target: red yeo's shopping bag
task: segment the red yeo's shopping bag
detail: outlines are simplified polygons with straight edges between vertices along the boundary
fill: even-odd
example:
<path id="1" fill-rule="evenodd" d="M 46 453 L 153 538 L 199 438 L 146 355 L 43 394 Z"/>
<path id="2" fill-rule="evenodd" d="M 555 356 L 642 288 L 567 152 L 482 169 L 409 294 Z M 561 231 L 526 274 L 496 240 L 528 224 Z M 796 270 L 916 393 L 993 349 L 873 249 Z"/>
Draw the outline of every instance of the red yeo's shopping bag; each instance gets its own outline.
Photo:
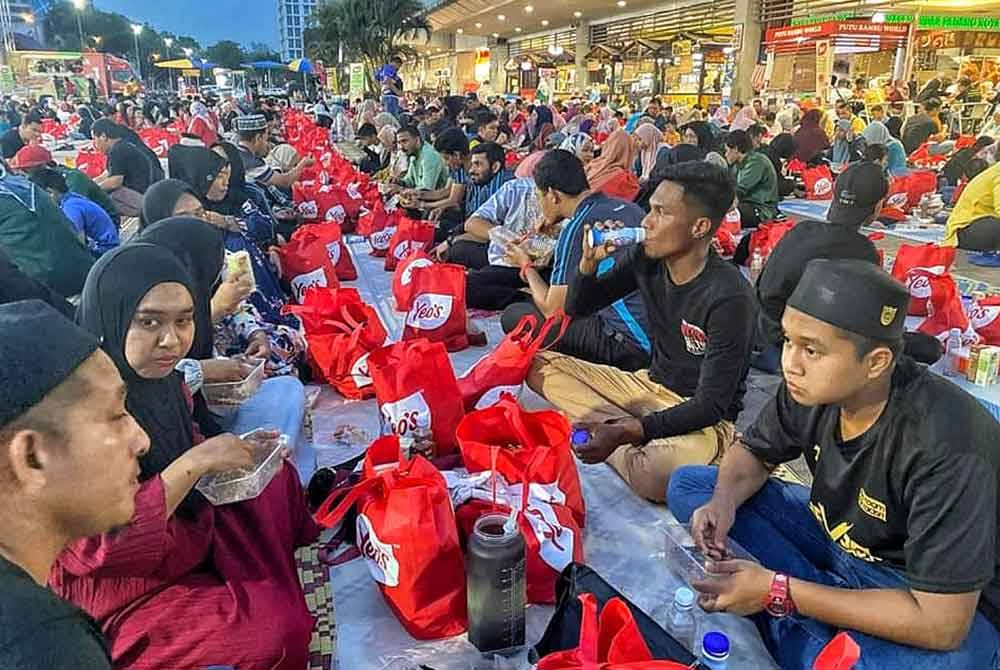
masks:
<path id="1" fill-rule="evenodd" d="M 350 281 L 357 279 L 357 272 L 349 251 L 343 239 L 343 235 L 339 225 L 335 223 L 325 223 L 321 224 L 306 224 L 299 227 L 291 236 L 291 240 L 302 240 L 303 242 L 323 245 L 327 251 L 331 262 L 334 266 L 339 280 Z"/>
<path id="2" fill-rule="evenodd" d="M 92 179 L 96 178 L 106 170 L 107 164 L 106 155 L 91 146 L 90 147 L 81 149 L 77 154 L 75 161 L 75 167 Z"/>
<path id="3" fill-rule="evenodd" d="M 964 333 L 969 327 L 969 319 L 965 313 L 957 287 L 954 280 L 949 273 L 937 273 L 923 269 L 913 269 L 908 274 L 907 279 L 911 296 L 911 305 L 916 300 L 924 301 L 924 312 L 928 315 L 918 328 L 919 332 L 946 340 L 951 329 L 957 328 Z"/>
<path id="4" fill-rule="evenodd" d="M 813 167 L 808 167 L 801 172 L 805 188 L 805 197 L 809 200 L 824 200 L 833 199 L 834 179 L 831 170 L 826 164 Z"/>
<path id="5" fill-rule="evenodd" d="M 916 245 L 904 244 L 900 246 L 894 259 L 891 274 L 895 278 L 905 284 L 911 284 L 908 275 L 911 270 L 918 269 L 926 270 L 939 275 L 949 272 L 956 256 L 956 250 L 952 247 L 944 247 L 931 243 Z M 920 316 L 926 315 L 926 299 L 930 296 L 921 293 L 925 287 L 918 286 L 918 291 L 915 295 L 911 286 L 911 300 L 909 314 Z"/>
<path id="6" fill-rule="evenodd" d="M 433 242 L 436 228 L 433 223 L 415 220 L 405 217 L 400 217 L 395 233 L 390 241 L 385 258 L 384 268 L 388 271 L 394 271 L 397 265 L 408 253 L 416 251 L 429 251 Z"/>
<path id="7" fill-rule="evenodd" d="M 493 406 L 471 412 L 458 424 L 456 435 L 466 468 L 471 473 L 494 470 L 511 484 L 530 483 L 555 491 L 555 499 L 569 508 L 578 524 L 583 527 L 586 521 L 586 508 L 570 443 L 570 426 L 564 415 L 554 410 L 526 411 L 511 396 L 503 395 Z M 494 453 L 493 447 L 500 447 L 499 452 Z"/>
<path id="8" fill-rule="evenodd" d="M 982 343 L 993 346 L 1000 346 L 1000 308 L 1000 296 L 994 295 L 979 300 L 973 304 L 969 312 L 969 318 L 972 326 L 978 335 Z"/>
<path id="9" fill-rule="evenodd" d="M 420 456 L 407 460 L 402 456 L 398 436 L 381 437 L 370 445 L 364 461 L 364 479 L 343 497 L 334 494 L 323 503 L 314 515 L 318 523 L 329 528 L 339 523 L 353 504 L 357 504 L 356 538 L 357 546 L 388 605 L 407 632 L 416 639 L 424 640 L 451 637 L 462 633 L 467 626 L 465 572 L 452 505 L 443 477 L 432 464 Z"/>
<path id="10" fill-rule="evenodd" d="M 668 660 L 654 660 L 628 605 L 620 598 L 612 598 L 605 605 L 598 616 L 598 600 L 591 592 L 578 595 L 582 605 L 582 615 L 578 647 L 548 654 L 537 663 L 537 670 L 684 670 L 690 666 Z"/>
<path id="11" fill-rule="evenodd" d="M 399 262 L 394 272 L 392 280 L 392 291 L 397 311 L 409 311 L 412 305 L 413 292 L 412 275 L 413 270 L 419 267 L 432 267 L 434 263 L 430 256 L 424 251 L 418 250 L 409 253 Z"/>
<path id="12" fill-rule="evenodd" d="M 889 192 L 882 210 L 897 211 L 905 215 L 918 205 L 922 196 L 927 193 L 933 193 L 937 187 L 937 176 L 935 172 L 927 170 L 914 170 L 904 176 L 893 178 L 891 182 Z"/>
<path id="13" fill-rule="evenodd" d="M 180 142 L 180 135 L 162 128 L 155 127 L 140 129 L 137 133 L 144 144 L 155 153 L 158 158 L 166 158 L 169 148 Z"/>
<path id="14" fill-rule="evenodd" d="M 410 438 L 415 433 L 431 431 L 438 455 L 453 453 L 457 444 L 455 431 L 464 413 L 461 398 L 447 352 L 442 343 L 419 339 L 396 343 L 373 351 L 368 358 L 368 366 L 373 382 L 383 424 L 391 432 L 403 438 Z"/>
<path id="15" fill-rule="evenodd" d="M 287 305 L 282 308 L 282 314 L 295 314 L 301 319 L 306 335 L 343 332 L 344 328 L 335 324 L 340 320 L 345 324 L 344 313 L 349 314 L 352 320 L 368 322 L 379 327 L 382 339 L 386 338 L 386 332 L 374 309 L 363 301 L 356 289 L 344 287 L 331 289 L 323 287 L 313 287 L 305 290 L 301 305 Z"/>
<path id="16" fill-rule="evenodd" d="M 755 251 L 759 251 L 762 257 L 766 260 L 783 236 L 794 227 L 795 222 L 790 220 L 772 221 L 763 223 L 751 233 L 751 238 L 748 253 L 748 264 L 752 258 Z"/>
<path id="17" fill-rule="evenodd" d="M 406 317 L 402 340 L 410 340 L 422 338 L 432 341 L 444 343 L 449 352 L 460 351 L 469 347 L 465 295 L 466 284 L 464 267 L 453 264 L 436 264 L 430 267 L 418 267 L 412 270 L 412 303 Z"/>
<path id="18" fill-rule="evenodd" d="M 337 273 L 329 252 L 325 245 L 313 239 L 305 239 L 291 240 L 277 250 L 280 257 L 283 278 L 288 281 L 296 302 L 301 303 L 306 290 L 311 287 L 337 288 L 339 284 Z"/>
<path id="19" fill-rule="evenodd" d="M 546 348 L 551 347 L 562 338 L 571 320 L 561 312 L 547 319 L 535 335 L 537 320 L 535 316 L 530 314 L 524 316 L 513 330 L 504 337 L 494 350 L 482 357 L 457 379 L 466 411 L 485 408 L 495 404 L 503 392 L 518 398 L 534 357 L 543 347 L 543 343 L 554 327 L 560 326 L 553 340 Z"/>

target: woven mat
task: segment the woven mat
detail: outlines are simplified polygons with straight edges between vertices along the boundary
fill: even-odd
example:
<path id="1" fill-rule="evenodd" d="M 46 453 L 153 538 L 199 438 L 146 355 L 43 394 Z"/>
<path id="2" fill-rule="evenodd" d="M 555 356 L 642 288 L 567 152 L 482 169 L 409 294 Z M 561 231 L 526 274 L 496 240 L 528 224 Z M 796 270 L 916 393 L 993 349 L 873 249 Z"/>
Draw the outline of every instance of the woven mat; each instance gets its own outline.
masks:
<path id="1" fill-rule="evenodd" d="M 296 554 L 299 578 L 303 588 L 308 608 L 316 619 L 316 623 L 310 644 L 308 670 L 333 670 L 335 664 L 337 635 L 335 614 L 327 567 L 318 561 L 318 551 L 325 543 L 321 538 L 317 543 L 299 549 Z"/>

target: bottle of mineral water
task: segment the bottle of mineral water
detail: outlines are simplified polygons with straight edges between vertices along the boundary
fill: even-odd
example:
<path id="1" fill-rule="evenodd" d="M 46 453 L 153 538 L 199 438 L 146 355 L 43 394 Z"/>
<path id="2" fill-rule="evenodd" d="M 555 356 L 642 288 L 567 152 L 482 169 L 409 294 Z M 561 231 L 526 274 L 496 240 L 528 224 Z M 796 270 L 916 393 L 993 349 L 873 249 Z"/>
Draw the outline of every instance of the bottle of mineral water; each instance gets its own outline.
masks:
<path id="1" fill-rule="evenodd" d="M 707 670 L 727 670 L 730 647 L 730 643 L 728 638 L 724 633 L 714 631 L 705 634 L 703 638 L 700 662 L 703 667 Z"/>
<path id="2" fill-rule="evenodd" d="M 695 593 L 687 587 L 680 587 L 675 592 L 668 623 L 670 634 L 687 649 L 694 650 L 696 624 L 694 616 Z"/>

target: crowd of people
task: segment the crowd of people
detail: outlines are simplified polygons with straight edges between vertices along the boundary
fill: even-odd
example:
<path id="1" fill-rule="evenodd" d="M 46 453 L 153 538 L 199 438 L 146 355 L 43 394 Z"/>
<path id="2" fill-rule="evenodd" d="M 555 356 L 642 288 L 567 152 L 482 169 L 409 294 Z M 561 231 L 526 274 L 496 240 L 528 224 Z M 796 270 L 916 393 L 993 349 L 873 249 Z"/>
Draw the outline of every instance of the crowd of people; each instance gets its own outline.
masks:
<path id="1" fill-rule="evenodd" d="M 566 332 L 535 357 L 526 383 L 591 437 L 576 453 L 584 463 L 607 463 L 641 498 L 668 505 L 711 559 L 715 579 L 697 584 L 703 609 L 752 616 L 782 670 L 805 669 L 839 629 L 851 630 L 871 668 L 987 668 L 1000 658 L 1000 550 L 997 546 L 1000 425 L 975 399 L 915 361 L 903 329 L 910 293 L 882 270 L 874 244 L 858 231 L 878 218 L 893 179 L 907 174 L 909 153 L 928 143 L 950 152 L 939 97 L 921 96 L 919 113 L 901 120 L 902 90 L 873 105 L 795 103 L 673 108 L 654 98 L 634 111 L 580 100 L 548 105 L 467 95 L 425 100 L 403 92 L 393 63 L 381 71 L 381 99 L 313 101 L 306 110 L 335 146 L 352 145 L 360 169 L 375 176 L 410 215 L 435 223 L 434 258 L 465 267 L 467 306 L 499 312 L 503 331 L 511 332 L 526 314 L 570 317 Z M 250 464 L 252 447 L 236 436 L 265 424 L 297 439 L 302 430 L 307 342 L 276 252 L 299 224 L 291 190 L 313 162 L 284 141 L 284 100 L 216 101 L 197 99 L 160 104 L 121 102 L 117 106 L 6 104 L 19 118 L 0 139 L 0 282 L 3 366 L 0 409 L 0 666 L 19 668 L 201 668 L 218 664 L 248 670 L 305 667 L 312 625 L 292 553 L 318 538 L 296 470 L 288 463 L 259 498 L 215 508 L 193 487 L 201 476 Z M 788 164 L 795 159 L 836 172 L 828 222 L 800 222 L 775 247 L 755 284 L 745 279 L 746 246 L 725 260 L 713 242 L 725 219 L 737 215 L 746 231 L 779 217 L 779 201 L 801 189 Z M 986 132 L 967 152 L 954 152 L 942 173 L 963 189 L 948 225 L 952 245 L 1000 250 L 995 143 Z M 95 179 L 56 163 L 39 140 L 43 115 L 75 114 L 74 130 L 106 157 L 107 169 Z M 226 417 L 211 412 L 200 389 L 206 383 L 243 380 L 247 358 L 266 360 L 267 380 L 253 399 Z M 780 388 L 744 435 L 736 432 L 751 366 L 784 374 Z M 136 133 L 148 125 L 174 128 L 182 139 L 167 152 L 167 170 Z M 591 243 L 591 231 L 641 227 L 645 240 L 627 248 Z M 776 466 L 803 457 L 814 478 L 811 488 L 772 478 Z M 726 537 L 740 542 L 760 563 L 726 560 Z M 249 269 L 222 272 L 228 254 L 247 253 Z"/>

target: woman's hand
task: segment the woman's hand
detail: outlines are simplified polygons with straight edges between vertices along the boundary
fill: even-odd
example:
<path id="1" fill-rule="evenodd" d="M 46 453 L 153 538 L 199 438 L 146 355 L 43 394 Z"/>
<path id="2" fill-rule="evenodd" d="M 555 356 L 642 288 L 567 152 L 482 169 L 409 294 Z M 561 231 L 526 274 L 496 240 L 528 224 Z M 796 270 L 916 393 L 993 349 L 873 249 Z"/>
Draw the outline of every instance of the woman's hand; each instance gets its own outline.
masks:
<path id="1" fill-rule="evenodd" d="M 264 330 L 258 330 L 251 335 L 244 354 L 247 358 L 251 358 L 267 360 L 270 356 L 271 352 L 269 334 Z"/>
<path id="2" fill-rule="evenodd" d="M 203 376 L 203 382 L 207 384 L 238 382 L 247 378 L 256 366 L 246 360 L 219 358 L 201 361 Z"/>
<path id="3" fill-rule="evenodd" d="M 239 309 L 240 303 L 247 299 L 253 290 L 251 274 L 244 272 L 239 274 L 231 275 L 222 281 L 212 298 L 211 306 L 213 322 L 217 322 L 226 316 L 233 314 Z"/>
<path id="4" fill-rule="evenodd" d="M 211 438 L 192 448 L 189 452 L 196 458 L 201 470 L 206 474 L 250 467 L 254 464 L 255 445 L 250 442 L 245 441 L 234 435 L 227 433 Z"/>

